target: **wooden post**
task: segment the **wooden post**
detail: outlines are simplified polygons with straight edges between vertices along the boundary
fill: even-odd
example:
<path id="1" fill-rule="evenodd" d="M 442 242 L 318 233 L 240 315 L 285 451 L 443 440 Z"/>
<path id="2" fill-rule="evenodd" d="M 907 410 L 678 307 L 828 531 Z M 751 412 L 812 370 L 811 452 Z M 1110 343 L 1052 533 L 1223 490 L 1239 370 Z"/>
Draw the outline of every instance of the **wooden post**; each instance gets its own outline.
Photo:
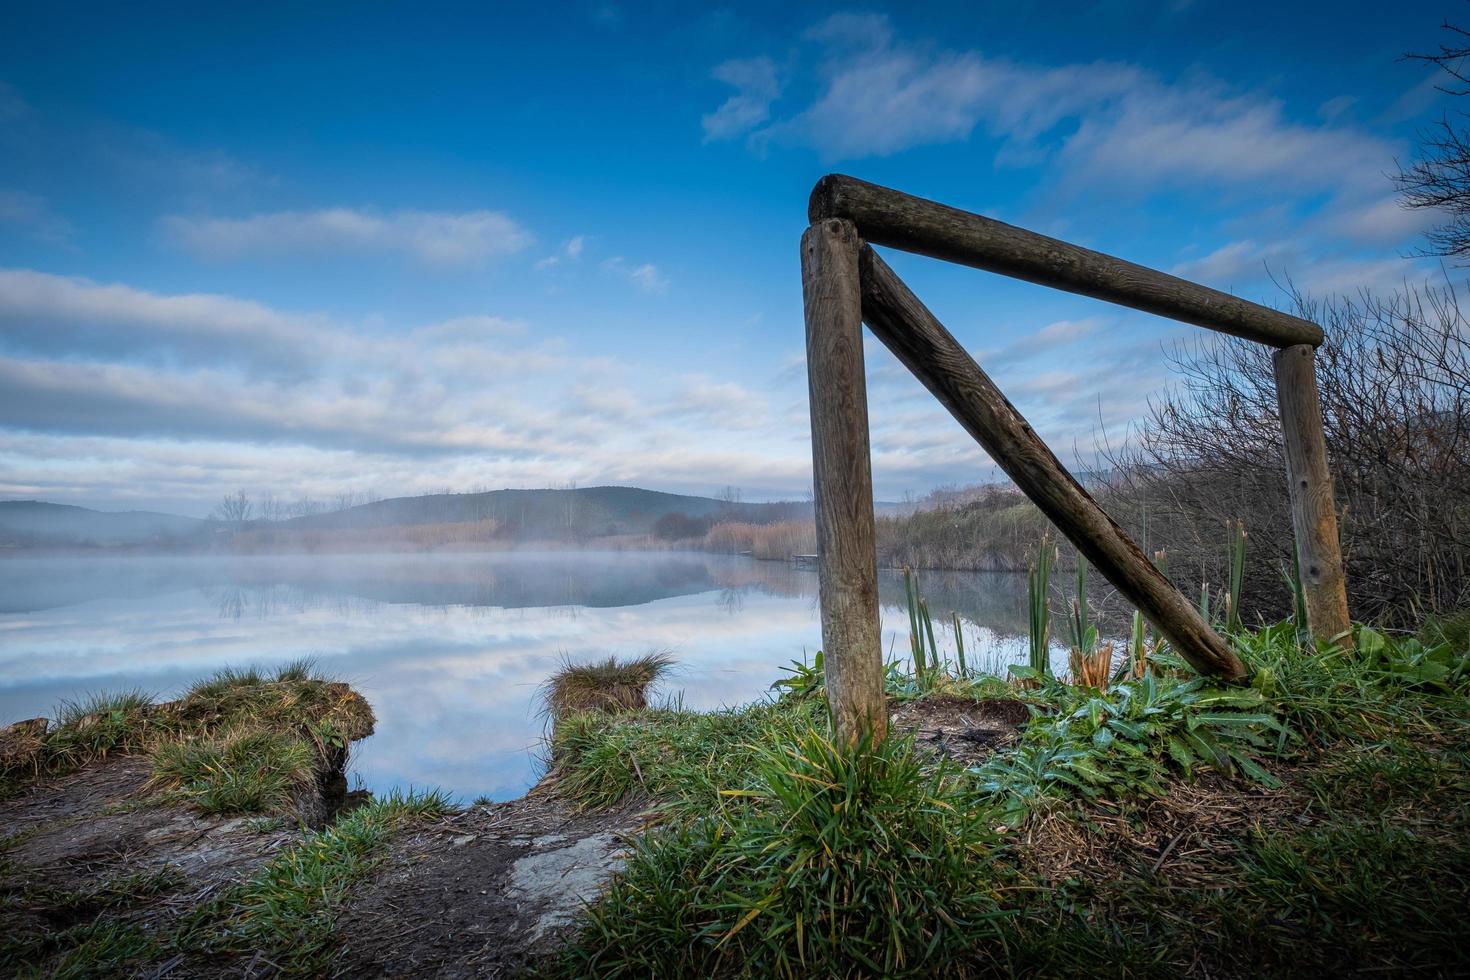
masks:
<path id="1" fill-rule="evenodd" d="M 1321 345 L 1324 335 L 1317 324 L 1146 267 L 955 208 L 836 173 L 820 179 L 810 196 L 809 215 L 812 222 L 840 216 L 854 222 L 866 242 L 899 248 L 1135 308 L 1278 347 L 1300 344 Z"/>
<path id="2" fill-rule="evenodd" d="M 1315 639 L 1332 641 L 1351 630 L 1331 473 L 1328 464 L 1316 375 L 1314 347 L 1304 344 L 1279 349 L 1273 356 L 1277 392 L 1284 438 L 1286 468 L 1299 570 L 1305 596 L 1309 628 Z"/>
<path id="3" fill-rule="evenodd" d="M 1194 608 L 1069 473 L 974 360 L 869 246 L 861 250 L 862 315 L 875 334 L 949 410 L 1060 530 L 1171 643 L 1199 672 L 1235 681 L 1247 677 L 1246 667 Z M 814 432 L 816 395 L 813 381 Z M 813 322 L 808 298 L 808 323 Z"/>
<path id="4" fill-rule="evenodd" d="M 886 737 L 888 719 L 885 700 L 878 591 L 858 260 L 861 242 L 851 221 L 835 219 L 814 223 L 803 235 L 801 246 L 808 371 L 823 651 L 827 691 L 837 736 L 850 742 L 868 733 L 875 741 Z"/>

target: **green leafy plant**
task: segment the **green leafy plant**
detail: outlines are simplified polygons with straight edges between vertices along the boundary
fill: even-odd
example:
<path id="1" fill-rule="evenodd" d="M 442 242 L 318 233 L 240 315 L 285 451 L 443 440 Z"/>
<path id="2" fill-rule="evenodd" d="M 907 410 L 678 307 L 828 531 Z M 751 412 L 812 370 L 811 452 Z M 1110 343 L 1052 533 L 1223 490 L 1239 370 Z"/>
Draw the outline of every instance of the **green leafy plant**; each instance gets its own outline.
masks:
<path id="1" fill-rule="evenodd" d="M 811 697 L 823 692 L 825 688 L 825 675 L 822 651 L 817 650 L 811 662 L 793 660 L 790 667 L 777 668 L 792 676 L 778 679 L 770 685 L 770 690 L 780 691 L 783 696 L 799 698 Z"/>
<path id="2" fill-rule="evenodd" d="M 1122 683 L 1109 693 L 1095 693 L 1053 684 L 1046 692 L 1059 704 L 1055 718 L 1031 724 L 1015 752 L 996 754 L 977 770 L 983 790 L 1005 796 L 1013 814 L 1043 795 L 1058 793 L 1090 797 L 1162 796 L 1170 776 L 1189 776 L 1202 765 L 1273 787 L 1278 782 L 1253 757 L 1280 751 L 1288 737 L 1262 692 L 1248 688 L 1223 689 L 1209 686 L 1203 678 L 1184 680 L 1147 673 L 1139 679 Z"/>

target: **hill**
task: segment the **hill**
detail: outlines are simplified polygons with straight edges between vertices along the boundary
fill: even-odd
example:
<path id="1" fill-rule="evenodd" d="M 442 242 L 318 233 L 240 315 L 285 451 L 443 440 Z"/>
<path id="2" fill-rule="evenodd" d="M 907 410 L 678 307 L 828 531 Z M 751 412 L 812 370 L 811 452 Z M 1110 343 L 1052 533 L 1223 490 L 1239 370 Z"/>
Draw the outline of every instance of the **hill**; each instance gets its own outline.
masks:
<path id="1" fill-rule="evenodd" d="M 334 512 L 305 516 L 281 522 L 280 527 L 293 530 L 360 530 L 416 525 L 494 522 L 500 535 L 511 539 L 578 540 L 617 535 L 657 534 L 661 522 L 682 520 L 707 523 L 727 519 L 760 524 L 810 514 L 810 505 L 799 503 L 743 503 L 629 487 L 604 486 L 568 489 L 510 489 L 473 493 L 390 498 Z"/>
<path id="2" fill-rule="evenodd" d="M 208 523 L 195 518 L 145 511 L 105 512 L 82 507 L 31 500 L 0 501 L 0 547 L 97 546 L 126 546 L 176 544 L 200 534 Z"/>

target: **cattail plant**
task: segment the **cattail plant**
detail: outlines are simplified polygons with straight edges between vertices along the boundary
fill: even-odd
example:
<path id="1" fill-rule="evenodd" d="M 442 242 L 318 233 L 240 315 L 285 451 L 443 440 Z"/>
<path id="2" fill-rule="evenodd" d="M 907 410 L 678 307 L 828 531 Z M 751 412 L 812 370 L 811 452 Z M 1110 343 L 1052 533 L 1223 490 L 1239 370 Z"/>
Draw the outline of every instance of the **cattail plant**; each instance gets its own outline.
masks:
<path id="1" fill-rule="evenodd" d="M 927 638 L 927 651 L 926 660 L 932 680 L 942 671 L 944 666 L 935 637 L 931 615 L 926 601 L 921 595 L 918 600 L 919 615 Z"/>
<path id="2" fill-rule="evenodd" d="M 1241 625 L 1240 602 L 1244 581 L 1245 558 L 1247 534 L 1242 520 L 1237 520 L 1233 526 L 1228 551 L 1228 576 L 1224 628 L 1227 633 L 1233 634 L 1239 631 Z"/>
<path id="3" fill-rule="evenodd" d="M 958 671 L 961 679 L 968 679 L 968 670 L 966 662 L 961 620 L 957 612 L 951 613 L 956 646 Z"/>
<path id="4" fill-rule="evenodd" d="M 910 646 L 916 681 L 922 681 L 926 670 L 925 643 L 920 624 L 921 606 L 918 591 L 917 575 L 910 567 L 904 567 L 903 574 L 907 608 L 910 626 Z"/>
<path id="5" fill-rule="evenodd" d="M 1037 678 L 1051 674 L 1049 655 L 1050 623 L 1049 593 L 1051 570 L 1058 553 L 1048 533 L 1043 533 L 1036 561 L 1028 568 L 1029 658 L 1029 666 Z"/>

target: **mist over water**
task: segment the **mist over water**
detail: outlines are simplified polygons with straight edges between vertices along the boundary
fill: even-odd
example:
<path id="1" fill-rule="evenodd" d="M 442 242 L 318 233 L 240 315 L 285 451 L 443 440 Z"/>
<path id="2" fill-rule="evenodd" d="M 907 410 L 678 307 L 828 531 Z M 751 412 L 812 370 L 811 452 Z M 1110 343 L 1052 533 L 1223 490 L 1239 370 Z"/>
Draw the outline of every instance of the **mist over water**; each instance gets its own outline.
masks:
<path id="1" fill-rule="evenodd" d="M 704 710 L 762 698 L 782 666 L 820 649 L 816 571 L 783 563 L 701 553 L 564 551 L 406 555 L 0 559 L 0 723 L 53 713 L 57 702 L 96 692 L 139 687 L 167 699 L 224 666 L 272 666 L 306 655 L 323 671 L 350 683 L 370 700 L 379 719 L 375 736 L 358 745 L 351 768 L 369 789 L 439 786 L 461 797 L 515 798 L 539 778 L 542 725 L 536 691 L 561 660 L 669 650 L 680 666 L 662 693 Z M 961 615 L 970 666 L 990 669 L 1026 660 L 1024 576 L 933 571 L 922 580 L 943 649 L 954 650 L 949 611 Z M 885 651 L 896 657 L 909 648 L 901 578 L 885 571 L 880 574 Z"/>

